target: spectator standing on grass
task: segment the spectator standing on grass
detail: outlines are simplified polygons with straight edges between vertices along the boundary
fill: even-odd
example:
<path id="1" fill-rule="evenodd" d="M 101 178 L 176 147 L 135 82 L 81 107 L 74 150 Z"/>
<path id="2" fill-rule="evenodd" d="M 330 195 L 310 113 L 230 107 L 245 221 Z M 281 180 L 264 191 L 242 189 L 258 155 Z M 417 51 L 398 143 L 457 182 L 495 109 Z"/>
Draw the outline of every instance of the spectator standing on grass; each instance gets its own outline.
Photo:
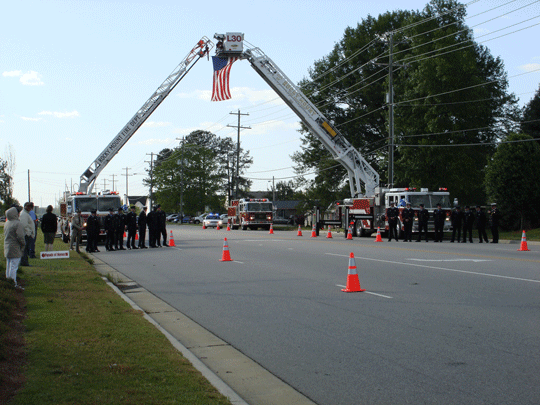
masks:
<path id="1" fill-rule="evenodd" d="M 53 209 L 52 205 L 49 205 L 46 210 L 46 214 L 43 215 L 41 223 L 41 229 L 44 235 L 45 252 L 46 251 L 54 250 L 52 248 L 56 234 L 58 221 L 57 216 L 53 213 Z M 77 247 L 78 249 L 78 242 Z"/>
<path id="2" fill-rule="evenodd" d="M 29 258 L 36 258 L 35 253 L 35 245 L 37 237 L 38 221 L 37 217 L 34 210 L 34 206 L 32 202 L 32 208 L 29 212 L 29 214 L 32 219 L 34 223 L 34 236 L 30 242 L 28 249 Z"/>
<path id="3" fill-rule="evenodd" d="M 19 215 L 19 219 L 22 224 L 24 228 L 25 234 L 25 246 L 23 254 L 20 263 L 21 266 L 30 266 L 29 261 L 29 246 L 31 242 L 35 235 L 35 224 L 31 217 L 29 213 L 33 208 L 34 204 L 32 202 L 28 202 L 24 204 L 24 208 Z"/>
<path id="4" fill-rule="evenodd" d="M 24 289 L 17 284 L 17 271 L 25 248 L 26 238 L 24 227 L 19 218 L 17 207 L 12 207 L 6 211 L 6 223 L 4 227 L 4 255 L 6 258 L 6 278 L 14 279 L 15 287 L 22 289 Z"/>
<path id="5" fill-rule="evenodd" d="M 73 250 L 74 241 L 76 245 L 76 249 L 77 253 L 80 253 L 80 248 L 79 248 L 82 238 L 82 233 L 84 225 L 84 220 L 81 214 L 81 209 L 77 208 L 75 217 L 74 215 L 71 222 L 71 232 L 70 245 L 70 249 Z"/>

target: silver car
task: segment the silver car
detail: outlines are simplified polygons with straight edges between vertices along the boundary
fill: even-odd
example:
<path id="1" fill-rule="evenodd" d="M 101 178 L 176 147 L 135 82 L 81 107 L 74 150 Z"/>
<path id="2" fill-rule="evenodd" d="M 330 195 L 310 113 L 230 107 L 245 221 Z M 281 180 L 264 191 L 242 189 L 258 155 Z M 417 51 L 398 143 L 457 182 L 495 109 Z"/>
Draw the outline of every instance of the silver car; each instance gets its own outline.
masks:
<path id="1" fill-rule="evenodd" d="M 208 214 L 203 221 L 203 225 L 206 227 L 217 227 L 217 226 L 221 227 L 223 226 L 223 222 L 219 214 Z"/>

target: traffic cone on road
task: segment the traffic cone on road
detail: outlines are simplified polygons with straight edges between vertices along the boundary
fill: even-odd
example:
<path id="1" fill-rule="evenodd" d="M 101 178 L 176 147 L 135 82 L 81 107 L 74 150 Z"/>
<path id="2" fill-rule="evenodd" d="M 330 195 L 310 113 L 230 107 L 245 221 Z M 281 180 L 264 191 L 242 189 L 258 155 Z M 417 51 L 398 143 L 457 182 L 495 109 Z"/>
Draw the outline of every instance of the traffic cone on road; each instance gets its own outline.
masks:
<path id="1" fill-rule="evenodd" d="M 317 237 L 315 224 L 313 224 L 312 228 L 311 237 L 314 238 L 312 237 Z"/>
<path id="2" fill-rule="evenodd" d="M 328 232 L 326 238 L 332 238 L 332 232 L 331 234 L 330 224 L 328 227 Z"/>
<path id="3" fill-rule="evenodd" d="M 170 233 L 169 242 L 169 246 L 172 247 L 176 247 L 175 242 L 173 237 L 173 233 L 171 229 Z"/>
<path id="4" fill-rule="evenodd" d="M 349 240 L 353 240 L 352 235 L 352 229 L 351 225 L 349 225 L 348 230 L 347 238 L 345 239 Z"/>
<path id="5" fill-rule="evenodd" d="M 126 236 L 127 236 L 125 231 L 124 230 L 123 237 L 126 238 Z"/>
<path id="6" fill-rule="evenodd" d="M 224 242 L 223 249 L 222 259 L 219 260 L 221 261 L 232 261 L 232 259 L 231 259 L 228 245 L 227 238 L 224 238 Z"/>
<path id="7" fill-rule="evenodd" d="M 518 251 L 530 251 L 530 249 L 528 249 L 526 238 L 526 234 L 525 230 L 523 230 L 521 242 L 521 245 Z"/>
<path id="8" fill-rule="evenodd" d="M 135 239 L 137 242 L 139 239 L 138 232 L 136 232 Z"/>
<path id="9" fill-rule="evenodd" d="M 231 231 L 230 224 L 231 223 L 227 223 L 227 226 L 226 231 Z"/>
<path id="10" fill-rule="evenodd" d="M 378 227 L 375 242 L 383 242 L 380 231 L 380 227 Z"/>
<path id="11" fill-rule="evenodd" d="M 354 255 L 351 251 L 349 258 L 349 263 L 347 281 L 346 288 L 341 290 L 344 292 L 362 292 L 366 290 L 361 288 L 354 259 Z"/>
<path id="12" fill-rule="evenodd" d="M 202 229 L 207 229 L 203 221 Z"/>
<path id="13" fill-rule="evenodd" d="M 302 233 L 301 227 L 299 224 L 298 229 L 297 236 L 303 236 Z"/>
<path id="14" fill-rule="evenodd" d="M 216 229 L 216 230 L 220 230 L 220 228 L 219 224 L 217 224 Z"/>
<path id="15" fill-rule="evenodd" d="M 271 224 L 270 227 L 269 234 L 274 234 L 273 228 L 273 224 Z"/>

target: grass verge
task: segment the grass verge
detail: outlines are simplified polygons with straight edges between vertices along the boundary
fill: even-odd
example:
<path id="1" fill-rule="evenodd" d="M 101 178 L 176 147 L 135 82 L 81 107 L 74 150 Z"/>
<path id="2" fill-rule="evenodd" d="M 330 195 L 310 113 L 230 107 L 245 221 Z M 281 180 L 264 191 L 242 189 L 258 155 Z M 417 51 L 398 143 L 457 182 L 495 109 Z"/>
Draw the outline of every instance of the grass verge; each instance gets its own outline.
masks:
<path id="1" fill-rule="evenodd" d="M 133 309 L 110 289 L 90 264 L 80 255 L 72 252 L 70 259 L 44 260 L 34 259 L 30 261 L 31 267 L 24 267 L 24 274 L 22 282 L 25 286 L 24 296 L 27 302 L 26 333 L 26 365 L 23 369 L 26 382 L 9 403 L 14 405 L 23 404 L 57 405 L 64 404 L 206 404 L 213 405 L 231 403 L 223 396 L 174 348 L 162 334 L 144 319 L 141 312 Z M 57 239 L 54 244 L 55 250 L 67 250 L 67 246 Z M 43 247 L 43 237 L 40 232 L 36 249 L 39 253 Z"/>

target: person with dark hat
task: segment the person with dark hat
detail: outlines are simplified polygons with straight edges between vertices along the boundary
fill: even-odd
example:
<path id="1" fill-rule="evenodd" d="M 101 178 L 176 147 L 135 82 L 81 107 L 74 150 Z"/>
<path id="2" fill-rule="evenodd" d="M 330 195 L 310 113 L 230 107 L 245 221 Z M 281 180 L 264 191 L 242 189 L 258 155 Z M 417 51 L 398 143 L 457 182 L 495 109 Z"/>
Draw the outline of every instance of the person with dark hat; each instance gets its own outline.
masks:
<path id="1" fill-rule="evenodd" d="M 126 223 L 127 227 L 128 235 L 126 243 L 126 247 L 129 249 L 139 249 L 135 244 L 135 239 L 137 232 L 137 215 L 135 211 L 137 208 L 133 205 L 130 212 L 126 216 Z"/>
<path id="2" fill-rule="evenodd" d="M 114 212 L 113 208 L 109 208 L 109 213 L 104 219 L 104 227 L 106 234 L 106 238 L 105 247 L 107 251 L 115 251 L 114 246 L 116 239 L 115 234 Z"/>
<path id="3" fill-rule="evenodd" d="M 147 247 L 145 243 L 146 234 L 147 222 L 147 213 L 146 215 L 147 207 L 143 206 L 138 218 L 139 240 L 138 248 L 142 249 L 146 249 Z"/>
<path id="4" fill-rule="evenodd" d="M 166 221 L 166 214 L 162 209 L 160 205 L 158 205 L 156 210 L 157 216 L 157 222 L 158 226 L 157 231 L 157 244 L 159 247 L 164 246 L 168 246 L 167 242 Z M 162 244 L 161 242 L 161 237 L 163 240 Z"/>
<path id="5" fill-rule="evenodd" d="M 86 232 L 87 230 L 87 238 L 86 251 L 90 253 L 99 252 L 97 246 L 97 242 L 99 237 L 100 227 L 99 220 L 97 216 L 97 210 L 91 210 L 91 215 L 87 219 Z"/>
<path id="6" fill-rule="evenodd" d="M 116 250 L 127 250 L 124 248 L 123 241 L 124 233 L 126 229 L 126 220 L 125 215 L 122 208 L 120 207 L 117 214 L 113 218 L 116 236 L 115 245 Z"/>
<path id="7" fill-rule="evenodd" d="M 395 205 L 393 201 L 392 201 L 389 208 L 387 208 L 387 212 L 386 212 L 389 229 L 388 236 L 388 241 L 390 242 L 393 236 L 397 242 L 398 240 L 397 227 L 399 214 L 399 210 Z"/>
<path id="8" fill-rule="evenodd" d="M 425 241 L 428 242 L 428 223 L 430 215 L 428 210 L 425 207 L 423 203 L 422 203 L 418 205 L 420 206 L 420 208 L 417 214 L 418 214 L 418 229 L 419 235 L 417 241 L 418 242 L 420 242 L 422 238 L 422 233 L 424 230 L 425 234 Z"/>
<path id="9" fill-rule="evenodd" d="M 445 213 L 442 209 L 440 203 L 437 204 L 437 209 L 435 210 L 433 214 L 434 220 L 435 234 L 434 241 L 437 242 L 442 242 L 443 240 L 443 236 L 444 222 L 446 218 L 446 214 Z"/>
<path id="10" fill-rule="evenodd" d="M 479 237 L 479 243 L 483 243 L 484 240 L 487 244 L 488 243 L 488 239 L 486 231 L 486 223 L 487 221 L 486 216 L 480 205 L 477 205 L 475 215 L 476 221 Z"/>
<path id="11" fill-rule="evenodd" d="M 157 211 L 156 213 L 157 208 L 155 205 L 152 210 L 147 216 L 147 222 L 149 233 L 149 244 L 150 248 L 157 248 L 156 242 L 157 236 L 157 226 L 158 228 L 157 219 Z"/>
<path id="12" fill-rule="evenodd" d="M 462 211 L 461 210 L 460 206 L 456 206 L 454 210 L 452 212 L 450 217 L 453 230 L 452 231 L 452 235 L 451 240 L 452 244 L 455 240 L 456 232 L 457 234 L 457 242 L 459 243 L 461 239 L 461 232 L 464 215 Z"/>
<path id="13" fill-rule="evenodd" d="M 475 218 L 474 213 L 471 211 L 469 206 L 465 206 L 464 218 L 464 226 L 463 239 L 463 243 L 467 243 L 467 233 L 469 236 L 469 242 L 473 244 L 472 234 L 472 230 Z"/>
<path id="14" fill-rule="evenodd" d="M 499 225 L 499 222 L 501 218 L 501 214 L 497 208 L 496 202 L 491 204 L 490 218 L 490 222 L 492 234 L 492 238 L 493 238 L 491 243 L 498 243 L 499 237 L 499 233 L 498 229 Z"/>
<path id="15" fill-rule="evenodd" d="M 402 212 L 402 216 L 404 228 L 404 242 L 412 242 L 412 230 L 415 214 L 415 212 L 408 200 L 406 203 L 406 208 Z"/>

